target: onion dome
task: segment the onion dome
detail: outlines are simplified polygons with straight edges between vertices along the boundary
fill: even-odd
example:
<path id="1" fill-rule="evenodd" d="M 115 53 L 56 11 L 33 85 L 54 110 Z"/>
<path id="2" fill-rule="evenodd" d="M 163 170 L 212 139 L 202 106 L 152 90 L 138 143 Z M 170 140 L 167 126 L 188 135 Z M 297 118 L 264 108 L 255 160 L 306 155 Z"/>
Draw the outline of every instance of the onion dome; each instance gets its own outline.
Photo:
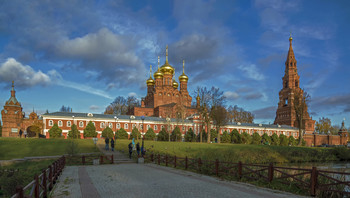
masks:
<path id="1" fill-rule="evenodd" d="M 156 79 L 163 78 L 163 74 L 164 73 L 160 72 L 159 63 L 159 55 L 158 58 L 158 69 L 154 74 L 154 78 Z"/>
<path id="2" fill-rule="evenodd" d="M 172 84 L 173 88 L 177 88 L 176 89 L 178 88 L 178 84 L 175 80 L 174 78 Z"/>
<path id="3" fill-rule="evenodd" d="M 168 46 L 166 46 L 166 60 L 164 65 L 162 65 L 162 68 L 161 66 L 160 71 L 164 74 L 168 74 L 173 75 L 175 73 L 174 69 L 168 62 Z"/>
<path id="4" fill-rule="evenodd" d="M 182 82 L 180 81 L 187 82 L 188 81 L 188 77 L 184 72 L 184 66 L 185 62 L 183 59 L 183 72 L 179 77 L 179 81 Z"/>
<path id="5" fill-rule="evenodd" d="M 147 81 L 146 80 L 147 86 L 151 86 L 155 85 L 155 81 L 153 79 L 151 75 L 152 75 L 152 65 L 150 65 L 150 76 L 148 80 Z"/>

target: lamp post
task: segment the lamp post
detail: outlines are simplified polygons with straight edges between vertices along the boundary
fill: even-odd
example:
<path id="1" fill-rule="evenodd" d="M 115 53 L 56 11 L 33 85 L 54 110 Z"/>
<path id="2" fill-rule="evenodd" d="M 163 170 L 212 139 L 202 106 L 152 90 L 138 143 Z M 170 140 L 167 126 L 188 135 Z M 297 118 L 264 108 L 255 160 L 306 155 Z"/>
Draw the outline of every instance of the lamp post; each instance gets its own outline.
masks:
<path id="1" fill-rule="evenodd" d="M 144 122 L 145 116 L 141 116 L 142 124 L 142 148 L 144 148 Z M 143 152 L 142 150 L 141 152 Z"/>
<path id="2" fill-rule="evenodd" d="M 169 128 L 170 122 L 170 118 L 168 117 L 166 118 L 167 122 L 167 126 L 169 137 L 169 143 L 170 141 L 170 129 L 169 131 L 170 126 Z"/>
<path id="3" fill-rule="evenodd" d="M 72 131 L 72 127 L 74 124 L 74 116 L 75 118 L 74 114 L 72 117 L 73 121 L 73 125 L 71 125 L 71 129 L 73 134 L 73 138 L 74 140 L 75 136 L 73 129 Z"/>
<path id="4" fill-rule="evenodd" d="M 115 129 L 116 127 L 115 132 L 115 137 L 116 137 L 117 129 L 117 118 L 118 120 L 117 116 L 114 116 L 115 122 Z M 115 139 L 116 139 L 116 138 L 115 138 Z"/>

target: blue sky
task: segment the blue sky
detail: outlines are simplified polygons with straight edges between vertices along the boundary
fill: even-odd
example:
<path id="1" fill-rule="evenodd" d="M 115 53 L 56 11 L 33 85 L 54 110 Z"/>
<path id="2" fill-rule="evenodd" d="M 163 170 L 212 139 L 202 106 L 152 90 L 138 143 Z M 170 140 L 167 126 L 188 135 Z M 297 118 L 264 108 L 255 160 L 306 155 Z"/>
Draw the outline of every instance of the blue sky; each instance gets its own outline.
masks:
<path id="1" fill-rule="evenodd" d="M 101 113 L 115 97 L 133 95 L 139 98 L 146 96 L 146 80 L 149 75 L 149 64 L 155 69 L 157 64 L 157 56 L 161 56 L 161 65 L 165 60 L 165 46 L 169 44 L 169 61 L 176 69 L 176 80 L 182 69 L 182 59 L 186 61 L 185 70 L 189 78 L 189 92 L 192 93 L 197 86 L 219 87 L 227 98 L 227 105 L 237 105 L 255 113 L 257 123 L 268 123 L 274 121 L 278 100 L 278 93 L 282 87 L 286 56 L 289 45 L 288 37 L 291 31 L 293 38 L 293 47 L 301 80 L 300 85 L 313 97 L 308 110 L 316 121 L 320 117 L 330 117 L 333 124 L 340 124 L 343 119 L 350 120 L 350 72 L 348 59 L 350 48 L 350 2 L 346 1 L 311 0 L 299 1 L 260 0 L 250 1 L 134 1 L 85 1 L 81 0 L 59 1 L 34 1 L 2 0 L 0 6 L 0 104 L 4 104 L 10 95 L 11 80 L 15 81 L 17 96 L 27 114 L 34 108 L 40 115 L 47 109 L 51 112 L 56 111 L 63 105 L 72 107 L 74 112 L 86 112 Z"/>

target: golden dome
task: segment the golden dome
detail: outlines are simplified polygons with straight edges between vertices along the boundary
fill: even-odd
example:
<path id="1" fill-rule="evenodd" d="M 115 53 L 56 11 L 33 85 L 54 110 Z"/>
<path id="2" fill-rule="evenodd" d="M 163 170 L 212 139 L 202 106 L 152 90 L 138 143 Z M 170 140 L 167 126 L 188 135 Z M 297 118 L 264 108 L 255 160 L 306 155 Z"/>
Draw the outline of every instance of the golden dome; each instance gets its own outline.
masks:
<path id="1" fill-rule="evenodd" d="M 150 76 L 148 80 L 146 82 L 148 86 L 152 86 L 155 85 L 155 81 L 153 80 L 151 74 L 152 76 L 152 65 L 150 65 Z"/>
<path id="2" fill-rule="evenodd" d="M 177 90 L 178 86 L 178 83 L 173 79 L 172 85 L 174 89 L 175 87 Z"/>
<path id="3" fill-rule="evenodd" d="M 166 60 L 164 65 L 162 65 L 162 68 L 161 66 L 160 71 L 164 74 L 168 74 L 173 75 L 175 73 L 174 69 L 168 62 L 168 46 L 166 46 Z"/>
<path id="4" fill-rule="evenodd" d="M 155 79 L 159 78 L 163 78 L 163 73 L 159 71 L 159 70 L 158 68 L 157 72 L 154 73 L 154 77 Z"/>
<path id="5" fill-rule="evenodd" d="M 188 77 L 184 72 L 184 66 L 185 62 L 183 59 L 183 71 L 182 75 L 179 76 L 179 81 L 181 82 L 182 81 L 187 82 L 188 81 Z"/>

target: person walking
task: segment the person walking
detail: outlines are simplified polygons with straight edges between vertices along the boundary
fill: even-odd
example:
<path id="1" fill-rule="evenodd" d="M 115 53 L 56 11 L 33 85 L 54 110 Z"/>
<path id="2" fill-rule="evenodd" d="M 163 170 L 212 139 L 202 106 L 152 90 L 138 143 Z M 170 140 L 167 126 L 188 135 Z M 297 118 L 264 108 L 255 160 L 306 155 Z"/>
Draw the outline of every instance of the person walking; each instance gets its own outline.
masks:
<path id="1" fill-rule="evenodd" d="M 105 149 L 106 151 L 109 150 L 109 139 L 107 136 L 105 139 Z"/>
<path id="2" fill-rule="evenodd" d="M 132 143 L 130 142 L 128 146 L 129 152 L 129 158 L 131 159 L 133 147 L 132 148 Z"/>
<path id="3" fill-rule="evenodd" d="M 112 137 L 110 144 L 111 142 L 111 149 L 114 153 L 114 146 L 115 142 L 113 138 Z"/>
<path id="4" fill-rule="evenodd" d="M 20 139 L 23 133 L 23 131 L 21 129 L 19 133 Z"/>
<path id="5" fill-rule="evenodd" d="M 28 137 L 27 136 L 27 131 L 25 129 L 24 134 L 24 138 Z"/>
<path id="6" fill-rule="evenodd" d="M 141 144 L 137 143 L 136 147 L 138 158 L 140 155 L 140 145 Z"/>

